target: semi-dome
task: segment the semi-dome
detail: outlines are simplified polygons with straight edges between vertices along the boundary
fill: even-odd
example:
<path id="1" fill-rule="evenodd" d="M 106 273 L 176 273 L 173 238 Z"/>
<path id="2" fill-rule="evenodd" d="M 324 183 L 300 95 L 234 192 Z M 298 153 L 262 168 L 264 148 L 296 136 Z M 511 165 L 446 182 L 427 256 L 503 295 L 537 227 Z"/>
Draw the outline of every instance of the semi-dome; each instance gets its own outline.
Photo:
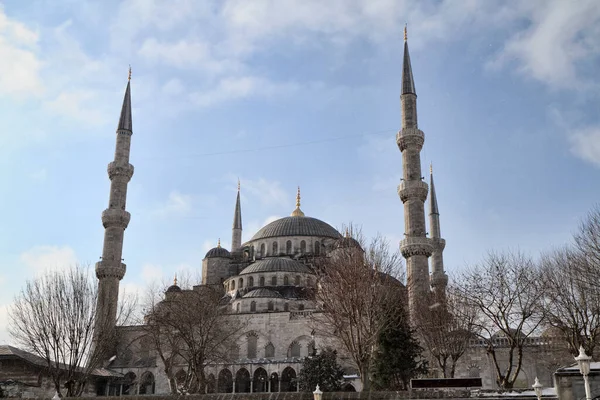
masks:
<path id="1" fill-rule="evenodd" d="M 220 242 L 220 238 L 217 245 L 218 246 L 211 249 L 206 253 L 205 258 L 210 258 L 221 257 L 230 258 L 231 256 L 230 252 L 226 249 L 221 247 Z"/>
<path id="2" fill-rule="evenodd" d="M 274 237 L 289 236 L 311 236 L 335 238 L 336 239 L 341 237 L 340 233 L 334 228 L 328 224 L 316 218 L 301 216 L 289 216 L 274 221 L 260 229 L 252 238 L 251 241 Z"/>
<path id="3" fill-rule="evenodd" d="M 238 275 L 244 275 L 256 273 L 286 272 L 299 273 L 313 273 L 307 266 L 300 262 L 287 258 L 264 258 L 266 259 L 258 260 L 247 267 Z"/>
<path id="4" fill-rule="evenodd" d="M 259 288 L 254 290 L 253 290 L 244 295 L 243 298 L 281 298 L 284 297 L 280 294 L 272 290 L 264 288 Z"/>

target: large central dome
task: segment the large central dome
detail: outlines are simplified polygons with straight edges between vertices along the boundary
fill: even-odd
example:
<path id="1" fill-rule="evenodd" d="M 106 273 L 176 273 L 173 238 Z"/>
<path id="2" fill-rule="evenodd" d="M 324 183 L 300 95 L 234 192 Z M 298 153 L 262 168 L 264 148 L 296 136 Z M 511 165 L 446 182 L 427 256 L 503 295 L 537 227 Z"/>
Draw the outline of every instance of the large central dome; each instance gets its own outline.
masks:
<path id="1" fill-rule="evenodd" d="M 328 224 L 315 218 L 300 216 L 289 216 L 272 222 L 261 229 L 252 237 L 251 241 L 267 238 L 285 236 L 311 236 L 335 238 L 342 238 L 341 234 L 334 228 Z"/>

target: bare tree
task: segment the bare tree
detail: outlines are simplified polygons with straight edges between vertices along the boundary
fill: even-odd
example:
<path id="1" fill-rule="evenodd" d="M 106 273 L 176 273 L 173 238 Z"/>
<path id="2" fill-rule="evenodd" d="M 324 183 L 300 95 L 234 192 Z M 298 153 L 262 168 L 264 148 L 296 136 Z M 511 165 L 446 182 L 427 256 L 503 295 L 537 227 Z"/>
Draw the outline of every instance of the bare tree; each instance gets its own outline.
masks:
<path id="1" fill-rule="evenodd" d="M 600 275 L 600 208 L 595 208 L 580 226 L 574 237 L 574 243 L 565 247 L 545 254 L 542 258 L 543 280 L 545 288 L 545 307 L 547 315 L 546 324 L 560 332 L 561 339 L 565 339 L 573 356 L 578 353 L 579 346 L 583 346 L 589 355 L 593 355 L 600 338 L 600 289 L 598 282 Z"/>
<path id="2" fill-rule="evenodd" d="M 531 258 L 519 252 L 507 252 L 505 253 L 491 253 L 478 265 L 462 274 L 456 283 L 457 293 L 467 309 L 475 311 L 474 325 L 479 339 L 483 342 L 494 367 L 498 386 L 504 389 L 511 389 L 522 367 L 524 349 L 531 341 L 529 337 L 537 331 L 544 318 L 543 299 L 543 288 L 540 282 L 538 268 Z"/>
<path id="3" fill-rule="evenodd" d="M 447 289 L 444 303 L 423 310 L 415 318 L 417 331 L 424 347 L 435 361 L 444 378 L 454 378 L 457 363 L 467 350 L 472 339 L 476 337 L 477 328 L 475 322 L 477 314 L 476 310 L 465 303 L 459 295 L 454 287 L 450 285 Z"/>
<path id="4" fill-rule="evenodd" d="M 381 236 L 375 237 L 367 247 L 360 233 L 353 229 L 354 238 L 348 233 L 345 238 L 340 239 L 328 258 L 318 266 L 320 276 L 316 299 L 324 311 L 315 317 L 315 328 L 322 335 L 327 336 L 338 342 L 354 362 L 360 374 L 363 390 L 370 390 L 372 363 L 377 346 L 379 334 L 397 322 L 398 309 L 406 302 L 405 288 L 396 277 L 400 275 L 402 264 L 399 253 L 391 253 L 387 243 Z"/>
<path id="5" fill-rule="evenodd" d="M 76 266 L 65 270 L 49 271 L 37 278 L 27 281 L 25 287 L 15 299 L 9 311 L 9 332 L 15 341 L 22 347 L 45 360 L 56 391 L 62 398 L 65 387 L 67 397 L 82 396 L 92 372 L 106 360 L 109 350 L 115 342 L 116 337 L 103 337 L 94 343 L 94 326 L 96 315 L 97 287 L 95 279 L 91 278 L 87 268 Z M 119 314 L 121 320 L 128 318 L 134 307 L 130 302 L 126 307 L 121 303 Z"/>
<path id="6" fill-rule="evenodd" d="M 196 286 L 192 289 L 186 290 L 167 289 L 164 300 L 153 296 L 149 305 L 145 328 L 146 336 L 151 339 L 154 349 L 163 363 L 164 370 L 169 380 L 171 393 L 204 393 L 207 385 L 205 370 L 207 365 L 219 362 L 229 361 L 230 349 L 244 327 L 246 322 L 227 313 L 227 306 L 221 304 L 223 294 L 220 287 Z M 181 367 L 186 371 L 185 377 L 177 376 L 177 369 Z"/>

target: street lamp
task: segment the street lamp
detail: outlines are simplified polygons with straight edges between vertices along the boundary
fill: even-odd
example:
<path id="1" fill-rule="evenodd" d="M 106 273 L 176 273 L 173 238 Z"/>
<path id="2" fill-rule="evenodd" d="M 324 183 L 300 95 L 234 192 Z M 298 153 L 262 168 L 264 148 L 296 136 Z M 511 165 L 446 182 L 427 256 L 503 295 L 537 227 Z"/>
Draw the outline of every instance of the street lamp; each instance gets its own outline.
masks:
<path id="1" fill-rule="evenodd" d="M 586 355 L 584 348 L 580 345 L 579 351 L 579 355 L 575 359 L 578 364 L 580 372 L 583 376 L 586 395 L 586 400 L 591 400 L 590 387 L 588 377 L 590 369 L 591 356 Z"/>
<path id="2" fill-rule="evenodd" d="M 322 396 L 323 392 L 320 389 L 318 384 L 316 387 L 316 390 L 313 392 L 314 400 L 322 400 Z"/>
<path id="3" fill-rule="evenodd" d="M 538 400 L 541 400 L 542 394 L 542 385 L 539 381 L 537 376 L 534 383 L 532 386 L 535 392 L 535 394 Z"/>

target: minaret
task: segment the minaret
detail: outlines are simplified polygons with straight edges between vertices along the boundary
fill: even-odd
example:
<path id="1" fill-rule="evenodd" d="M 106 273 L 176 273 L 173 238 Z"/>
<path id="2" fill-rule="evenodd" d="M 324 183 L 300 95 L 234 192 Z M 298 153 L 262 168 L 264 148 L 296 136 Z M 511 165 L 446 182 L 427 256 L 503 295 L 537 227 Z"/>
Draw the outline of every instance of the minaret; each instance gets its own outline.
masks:
<path id="1" fill-rule="evenodd" d="M 134 172 L 134 168 L 129 162 L 132 127 L 130 85 L 131 73 L 130 67 L 128 79 L 119 121 L 116 131 L 116 145 L 114 159 L 107 167 L 109 179 L 111 180 L 109 202 L 108 208 L 102 212 L 102 222 L 105 229 L 104 241 L 101 261 L 96 264 L 96 275 L 98 279 L 98 294 L 95 333 L 96 338 L 111 338 L 116 323 L 119 288 L 119 282 L 125 274 L 126 266 L 122 261 L 122 256 L 124 232 L 130 220 L 130 213 L 125 210 L 126 202 L 127 186 Z"/>
<path id="2" fill-rule="evenodd" d="M 443 303 L 445 298 L 445 292 L 449 277 L 445 274 L 443 260 L 443 251 L 445 247 L 445 240 L 441 237 L 439 212 L 433 178 L 432 166 L 430 164 L 430 210 L 429 214 L 430 226 L 430 239 L 433 247 L 433 251 L 431 257 L 431 276 L 430 283 L 433 290 L 434 297 L 434 301 L 438 303 Z"/>
<path id="3" fill-rule="evenodd" d="M 237 195 L 236 203 L 234 213 L 232 233 L 231 252 L 235 252 L 239 251 L 241 247 L 242 229 L 242 218 L 241 214 L 240 193 L 240 182 L 238 178 Z"/>
<path id="4" fill-rule="evenodd" d="M 426 235 L 425 214 L 424 205 L 428 192 L 428 186 L 422 179 L 420 152 L 424 143 L 424 133 L 418 128 L 417 117 L 417 97 L 414 84 L 407 41 L 407 31 L 405 26 L 404 35 L 404 51 L 401 98 L 402 128 L 397 135 L 397 143 L 402 154 L 403 172 L 402 182 L 398 187 L 398 194 L 404 206 L 405 237 L 400 244 L 401 253 L 406 260 L 407 268 L 407 281 L 409 312 L 413 323 L 421 308 L 429 306 L 429 281 L 428 258 L 432 253 L 432 245 Z"/>

